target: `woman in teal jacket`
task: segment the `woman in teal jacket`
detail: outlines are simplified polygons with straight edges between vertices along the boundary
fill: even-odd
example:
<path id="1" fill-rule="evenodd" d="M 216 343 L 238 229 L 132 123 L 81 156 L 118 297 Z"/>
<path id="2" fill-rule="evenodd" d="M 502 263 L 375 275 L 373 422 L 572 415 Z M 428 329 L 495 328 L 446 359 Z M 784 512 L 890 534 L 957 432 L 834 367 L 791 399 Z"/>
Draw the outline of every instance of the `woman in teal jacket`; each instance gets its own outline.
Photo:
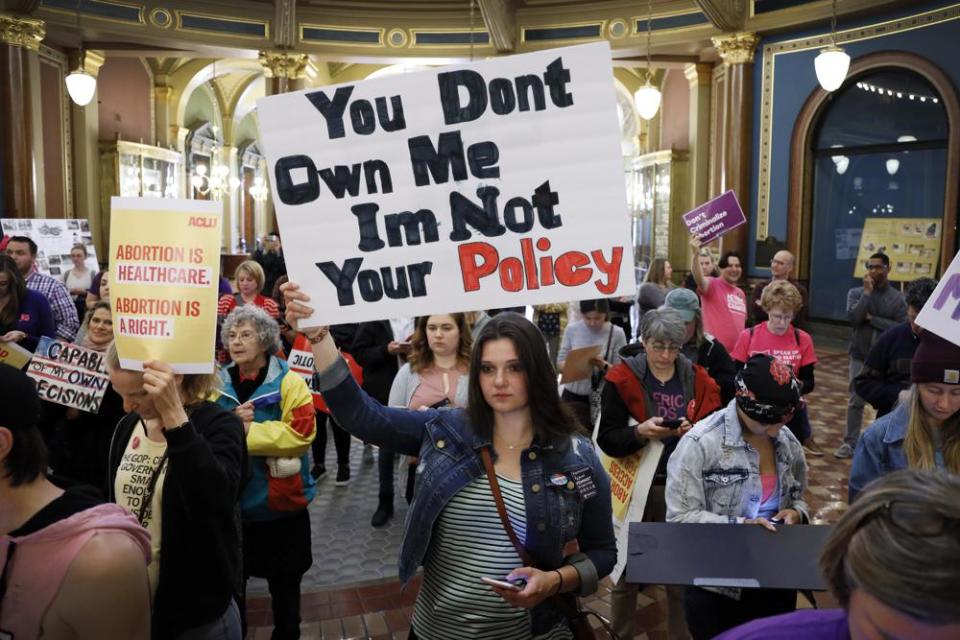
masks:
<path id="1" fill-rule="evenodd" d="M 317 491 L 310 472 L 309 447 L 316 434 L 315 414 L 311 394 L 303 378 L 291 370 L 285 361 L 273 355 L 279 348 L 279 326 L 262 308 L 244 304 L 231 312 L 222 324 L 221 333 L 232 362 L 220 372 L 222 388 L 218 403 L 238 416 L 244 424 L 249 455 L 249 477 L 241 492 L 240 501 L 243 525 L 244 577 L 255 576 L 266 578 L 271 595 L 274 623 L 273 640 L 299 639 L 300 581 L 312 564 L 310 525 L 307 507 Z"/>

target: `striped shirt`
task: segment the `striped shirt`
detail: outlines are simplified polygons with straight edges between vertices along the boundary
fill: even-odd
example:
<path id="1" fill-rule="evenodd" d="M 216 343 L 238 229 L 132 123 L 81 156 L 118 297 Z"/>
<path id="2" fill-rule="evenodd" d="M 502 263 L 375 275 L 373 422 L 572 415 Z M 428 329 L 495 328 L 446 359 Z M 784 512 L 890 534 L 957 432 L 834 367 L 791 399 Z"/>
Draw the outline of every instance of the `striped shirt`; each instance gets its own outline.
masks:
<path id="1" fill-rule="evenodd" d="M 484 576 L 501 580 L 513 570 L 523 564 L 501 523 L 486 475 L 482 475 L 460 490 L 448 503 L 436 521 L 430 546 L 424 562 L 424 578 L 414 610 L 413 625 L 418 637 L 427 640 L 446 640 L 450 638 L 502 640 L 532 640 L 529 610 L 512 607 L 480 579 Z M 510 522 L 521 543 L 525 540 L 526 518 L 522 483 L 497 476 Z M 572 639 L 572 634 L 565 624 L 561 624 L 535 640 L 553 640 Z"/>

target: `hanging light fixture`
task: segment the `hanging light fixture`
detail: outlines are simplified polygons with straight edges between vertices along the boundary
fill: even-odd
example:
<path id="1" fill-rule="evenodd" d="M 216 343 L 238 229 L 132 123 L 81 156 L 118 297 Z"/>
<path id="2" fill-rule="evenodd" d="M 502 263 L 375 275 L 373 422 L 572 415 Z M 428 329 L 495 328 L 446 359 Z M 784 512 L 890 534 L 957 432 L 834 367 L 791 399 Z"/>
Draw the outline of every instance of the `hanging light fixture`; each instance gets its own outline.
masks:
<path id="1" fill-rule="evenodd" d="M 96 90 L 96 79 L 90 74 L 83 69 L 83 54 L 81 51 L 80 63 L 77 69 L 73 71 L 65 77 L 65 82 L 69 96 L 74 103 L 82 107 L 90 103 Z"/>
<path id="2" fill-rule="evenodd" d="M 646 83 L 635 92 L 634 98 L 639 114 L 643 119 L 648 120 L 652 119 L 656 114 L 659 108 L 661 100 L 661 92 L 650 83 L 651 73 L 651 45 L 652 23 L 652 0 L 648 0 L 648 22 L 647 26 L 646 67 Z"/>
<path id="3" fill-rule="evenodd" d="M 831 46 L 823 49 L 815 59 L 815 69 L 818 80 L 824 90 L 832 92 L 841 86 L 847 75 L 850 63 L 850 56 L 841 48 L 836 45 L 836 28 L 837 12 L 836 8 L 837 0 L 833 0 L 832 7 L 831 30 Z"/>

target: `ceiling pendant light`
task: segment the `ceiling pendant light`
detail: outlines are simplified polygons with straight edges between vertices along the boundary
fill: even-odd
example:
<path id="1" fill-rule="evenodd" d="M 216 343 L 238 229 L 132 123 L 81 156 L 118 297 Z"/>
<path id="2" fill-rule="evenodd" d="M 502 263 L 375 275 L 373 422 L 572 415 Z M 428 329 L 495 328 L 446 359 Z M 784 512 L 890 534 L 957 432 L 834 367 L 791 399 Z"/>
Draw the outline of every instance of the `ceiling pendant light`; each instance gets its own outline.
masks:
<path id="1" fill-rule="evenodd" d="M 831 32 L 831 46 L 823 49 L 815 59 L 815 69 L 818 81 L 824 90 L 832 92 L 841 86 L 847 75 L 850 63 L 850 56 L 841 48 L 836 45 L 836 20 L 837 16 L 836 5 L 837 0 L 833 0 L 832 7 Z"/>
<path id="2" fill-rule="evenodd" d="M 660 106 L 661 98 L 661 92 L 651 84 L 651 44 L 652 22 L 652 0 L 648 0 L 648 15 L 646 55 L 647 59 L 645 84 L 635 92 L 634 98 L 640 117 L 646 120 L 652 119 L 656 114 Z"/>
<path id="3" fill-rule="evenodd" d="M 82 68 L 82 63 L 83 57 L 81 53 L 81 61 L 80 66 L 65 77 L 65 82 L 69 96 L 74 103 L 82 107 L 90 103 L 96 90 L 96 79 Z"/>

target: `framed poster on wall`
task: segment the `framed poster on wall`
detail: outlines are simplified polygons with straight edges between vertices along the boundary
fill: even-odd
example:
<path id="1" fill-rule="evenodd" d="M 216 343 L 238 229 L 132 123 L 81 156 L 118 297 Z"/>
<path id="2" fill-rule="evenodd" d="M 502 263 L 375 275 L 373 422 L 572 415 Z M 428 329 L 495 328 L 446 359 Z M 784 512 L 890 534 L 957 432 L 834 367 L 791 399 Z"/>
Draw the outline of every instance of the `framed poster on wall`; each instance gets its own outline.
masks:
<path id="1" fill-rule="evenodd" d="M 854 277 L 861 278 L 866 275 L 866 262 L 873 253 L 882 252 L 890 257 L 889 281 L 908 282 L 921 277 L 936 277 L 941 247 L 942 220 L 935 218 L 866 218 L 855 265 Z"/>

